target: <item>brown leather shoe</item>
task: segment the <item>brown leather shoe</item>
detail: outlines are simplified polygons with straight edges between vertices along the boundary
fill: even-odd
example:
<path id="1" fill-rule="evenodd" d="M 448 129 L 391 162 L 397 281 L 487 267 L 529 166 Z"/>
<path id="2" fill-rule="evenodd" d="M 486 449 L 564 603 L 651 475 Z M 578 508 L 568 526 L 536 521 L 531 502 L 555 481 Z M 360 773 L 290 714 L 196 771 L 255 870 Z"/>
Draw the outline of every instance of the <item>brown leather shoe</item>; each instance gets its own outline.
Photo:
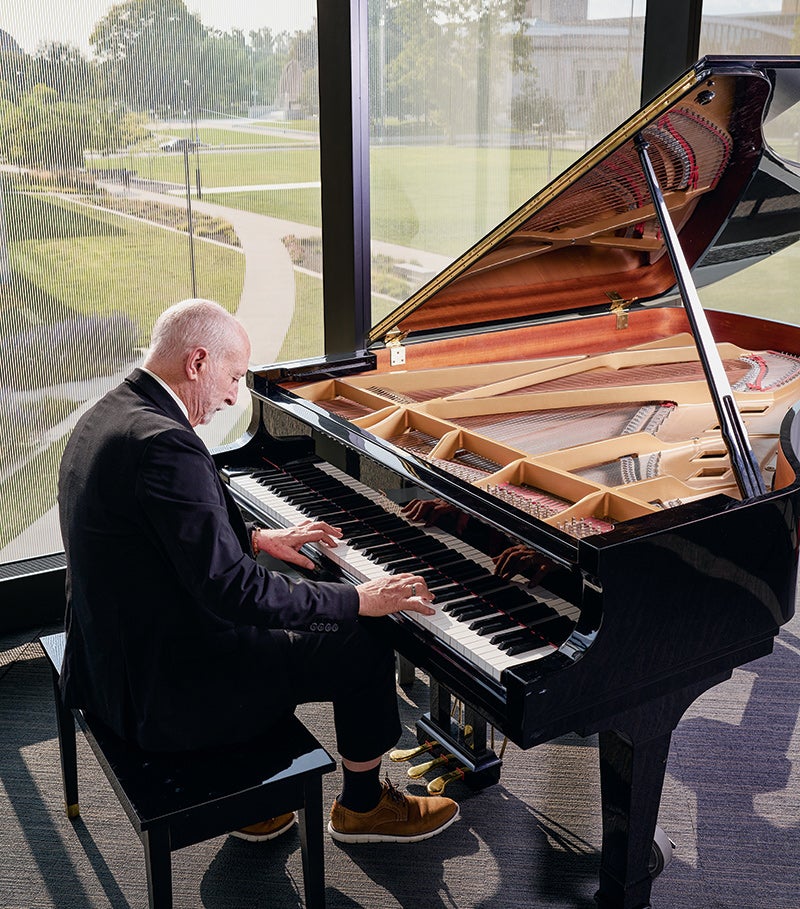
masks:
<path id="1" fill-rule="evenodd" d="M 291 829 L 295 821 L 295 813 L 287 813 L 260 823 L 232 831 L 230 835 L 252 842 L 263 842 L 274 839 Z"/>
<path id="2" fill-rule="evenodd" d="M 377 806 L 369 812 L 357 812 L 346 808 L 334 800 L 328 831 L 335 840 L 348 843 L 387 842 L 412 843 L 432 837 L 449 827 L 459 816 L 459 805 L 451 799 L 437 796 L 425 797 L 412 796 L 400 793 L 388 779 L 384 782 L 382 796 Z"/>

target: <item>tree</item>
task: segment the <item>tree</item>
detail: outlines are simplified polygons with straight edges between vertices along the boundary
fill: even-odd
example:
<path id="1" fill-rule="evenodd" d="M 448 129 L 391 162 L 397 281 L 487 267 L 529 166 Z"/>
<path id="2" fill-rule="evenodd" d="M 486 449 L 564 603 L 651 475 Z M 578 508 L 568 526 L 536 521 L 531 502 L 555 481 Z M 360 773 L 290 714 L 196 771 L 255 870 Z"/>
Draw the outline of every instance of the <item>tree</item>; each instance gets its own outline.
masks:
<path id="1" fill-rule="evenodd" d="M 31 73 L 33 82 L 47 86 L 55 90 L 62 100 L 83 101 L 97 95 L 95 72 L 88 59 L 84 57 L 80 49 L 66 42 L 53 41 L 39 46 L 32 62 Z"/>
<path id="2" fill-rule="evenodd" d="M 102 63 L 114 95 L 136 110 L 182 111 L 185 106 L 185 80 L 196 86 L 201 48 L 207 32 L 198 15 L 189 12 L 183 0 L 126 0 L 111 9 L 96 25 L 90 37 L 90 42 L 97 57 Z"/>
<path id="3" fill-rule="evenodd" d="M 371 60 L 376 62 L 379 72 L 372 75 L 372 109 L 386 116 L 393 114 L 411 118 L 445 132 L 451 141 L 460 133 L 474 135 L 480 143 L 485 141 L 492 127 L 492 114 L 503 106 L 498 102 L 508 95 L 510 84 L 535 75 L 532 40 L 528 30 L 525 0 L 386 0 L 385 4 L 371 13 Z M 498 78 L 504 72 L 509 79 Z"/>
<path id="4" fill-rule="evenodd" d="M 141 132 L 130 118 L 122 116 L 97 99 L 78 104 L 70 101 L 60 100 L 56 91 L 48 86 L 36 85 L 15 104 L 6 101 L 0 108 L 0 149 L 10 163 L 22 167 L 52 169 L 71 169 L 84 167 L 84 154 L 86 149 L 111 150 L 139 138 Z"/>
<path id="5" fill-rule="evenodd" d="M 197 98 L 202 100 L 202 107 L 224 114 L 245 115 L 250 102 L 252 87 L 252 59 L 242 31 L 236 30 L 229 33 L 209 31 L 202 45 L 199 68 L 197 74 Z"/>
<path id="6" fill-rule="evenodd" d="M 439 86 L 450 84 L 443 71 L 448 62 L 443 43 L 443 29 L 436 19 L 438 0 L 390 0 L 386 7 L 385 46 L 378 53 L 383 55 L 385 78 L 385 103 L 380 106 L 373 104 L 373 110 L 383 110 L 387 115 L 410 117 L 417 121 L 429 124 L 441 122 L 441 105 L 437 99 Z M 370 84 L 379 85 L 380 81 L 373 77 Z M 370 54 L 370 59 L 381 59 L 375 54 Z"/>
<path id="7" fill-rule="evenodd" d="M 532 79 L 525 79 L 521 88 L 512 98 L 509 109 L 509 115 L 513 128 L 521 134 L 521 142 L 525 146 L 527 133 L 538 131 L 549 136 L 566 130 L 566 118 L 563 109 L 548 95 L 540 93 Z"/>
<path id="8" fill-rule="evenodd" d="M 275 99 L 280 78 L 288 59 L 290 36 L 285 32 L 275 34 L 267 27 L 249 33 L 250 42 L 249 47 L 252 67 L 250 93 L 252 105 L 272 104 Z"/>

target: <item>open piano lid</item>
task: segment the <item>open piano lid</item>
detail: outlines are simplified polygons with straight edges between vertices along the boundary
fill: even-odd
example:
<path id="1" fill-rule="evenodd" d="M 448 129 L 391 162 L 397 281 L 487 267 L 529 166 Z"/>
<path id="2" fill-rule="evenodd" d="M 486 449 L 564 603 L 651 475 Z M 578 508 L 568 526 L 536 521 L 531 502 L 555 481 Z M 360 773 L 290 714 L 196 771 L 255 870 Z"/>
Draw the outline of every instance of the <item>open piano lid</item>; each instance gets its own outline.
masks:
<path id="1" fill-rule="evenodd" d="M 689 267 L 696 266 L 717 239 L 764 158 L 783 170 L 764 140 L 761 124 L 785 111 L 800 99 L 800 57 L 706 57 L 412 296 L 371 330 L 368 342 L 378 345 L 394 337 L 419 336 L 450 330 L 474 330 L 554 317 L 566 313 L 606 311 L 660 298 L 675 286 L 675 277 L 634 142 L 639 134 L 648 144 L 650 158 Z"/>

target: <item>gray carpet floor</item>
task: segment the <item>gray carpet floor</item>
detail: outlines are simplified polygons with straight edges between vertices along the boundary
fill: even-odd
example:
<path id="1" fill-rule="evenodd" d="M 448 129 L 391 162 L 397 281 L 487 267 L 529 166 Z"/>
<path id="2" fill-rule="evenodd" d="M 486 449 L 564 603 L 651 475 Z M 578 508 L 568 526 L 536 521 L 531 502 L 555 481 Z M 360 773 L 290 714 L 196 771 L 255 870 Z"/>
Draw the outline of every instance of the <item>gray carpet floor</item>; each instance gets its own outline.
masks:
<path id="1" fill-rule="evenodd" d="M 659 822 L 678 846 L 673 862 L 653 885 L 653 909 L 800 909 L 800 618 L 782 630 L 772 655 L 735 671 L 733 679 L 711 690 L 695 703 L 674 734 Z M 500 784 L 476 793 L 455 782 L 447 791 L 461 802 L 462 818 L 441 837 L 412 846 L 370 845 L 344 847 L 327 840 L 325 848 L 328 909 L 439 909 L 562 909 L 592 909 L 599 864 L 600 832 L 597 742 L 569 736 L 528 751 L 507 747 Z M 4 909 L 139 909 L 148 905 L 141 846 L 83 738 L 78 738 L 82 817 L 70 822 L 64 812 L 49 672 L 36 640 L 39 630 L 0 637 L 0 906 Z M 181 850 L 173 855 L 175 907 L 294 909 L 303 905 L 300 849 L 296 831 L 270 844 L 252 844 L 225 836 Z M 400 691 L 406 748 L 415 745 L 414 721 L 427 708 L 427 681 L 420 673 L 410 691 Z M 332 726 L 326 705 L 308 705 L 300 714 L 333 754 Z M 412 792 L 422 792 L 422 785 L 406 778 L 406 765 L 386 763 L 389 776 Z M 338 772 L 324 778 L 326 803 L 337 794 Z"/>

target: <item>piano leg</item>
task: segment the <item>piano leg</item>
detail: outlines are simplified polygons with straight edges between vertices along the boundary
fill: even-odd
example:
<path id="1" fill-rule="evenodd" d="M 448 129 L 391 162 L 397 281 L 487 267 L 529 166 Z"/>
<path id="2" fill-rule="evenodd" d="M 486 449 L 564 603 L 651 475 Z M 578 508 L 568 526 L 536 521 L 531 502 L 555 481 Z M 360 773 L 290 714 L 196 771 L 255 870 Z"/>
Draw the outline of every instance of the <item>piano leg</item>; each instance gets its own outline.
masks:
<path id="1" fill-rule="evenodd" d="M 672 732 L 689 705 L 706 690 L 730 677 L 731 671 L 642 705 L 615 717 L 611 729 L 600 730 L 599 740 L 603 833 L 600 885 L 594 899 L 602 909 L 650 909 L 651 876 L 650 862 Z"/>
<path id="2" fill-rule="evenodd" d="M 415 668 L 413 663 L 397 652 L 395 659 L 396 659 L 396 674 L 397 684 L 403 688 L 409 688 L 413 685 L 415 678 Z"/>
<path id="3" fill-rule="evenodd" d="M 599 906 L 610 909 L 645 909 L 650 906 L 649 898 L 652 881 L 649 866 L 672 731 L 643 742 L 632 743 L 623 735 L 609 731 L 600 733 L 600 761 L 603 827 L 603 843 L 599 890 L 595 898 Z"/>

